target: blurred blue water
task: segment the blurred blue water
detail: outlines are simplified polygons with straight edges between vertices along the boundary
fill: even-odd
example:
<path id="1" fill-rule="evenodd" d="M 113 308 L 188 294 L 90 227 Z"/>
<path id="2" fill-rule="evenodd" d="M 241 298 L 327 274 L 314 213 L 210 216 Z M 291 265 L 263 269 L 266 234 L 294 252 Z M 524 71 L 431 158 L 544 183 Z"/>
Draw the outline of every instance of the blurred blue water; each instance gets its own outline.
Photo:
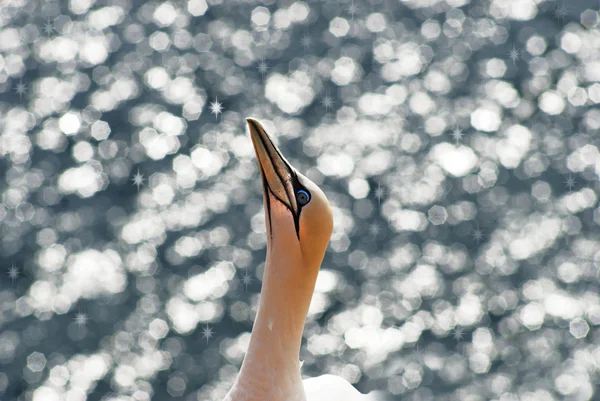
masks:
<path id="1" fill-rule="evenodd" d="M 600 104 L 599 2 L 593 1 L 488 1 L 438 0 L 321 2 L 221 2 L 70 1 L 8 1 L 0 4 L 0 265 L 0 399 L 5 400 L 221 400 L 241 365 L 256 310 L 265 253 L 265 234 L 260 181 L 244 118 L 252 115 L 263 122 L 292 164 L 324 189 L 334 208 L 335 227 L 308 318 L 300 357 L 307 377 L 331 372 L 346 377 L 362 391 L 381 389 L 402 400 L 593 400 L 599 377 L 600 160 L 599 152 Z"/>

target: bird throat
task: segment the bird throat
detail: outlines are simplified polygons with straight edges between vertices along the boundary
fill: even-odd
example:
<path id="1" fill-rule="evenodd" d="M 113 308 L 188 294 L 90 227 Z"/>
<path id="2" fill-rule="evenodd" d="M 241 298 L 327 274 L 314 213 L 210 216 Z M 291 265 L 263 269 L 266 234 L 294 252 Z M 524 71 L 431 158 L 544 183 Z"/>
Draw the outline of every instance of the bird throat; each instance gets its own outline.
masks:
<path id="1" fill-rule="evenodd" d="M 286 401 L 291 400 L 304 400 L 304 396 L 300 371 L 299 353 L 305 321 L 312 296 L 317 275 L 309 271 L 301 264 L 302 257 L 291 249 L 286 250 L 279 244 L 273 244 L 273 252 L 268 250 L 260 302 L 257 315 L 251 335 L 249 347 L 234 387 L 243 388 L 249 394 L 256 394 L 256 400 Z M 253 396 L 247 400 L 254 400 Z"/>

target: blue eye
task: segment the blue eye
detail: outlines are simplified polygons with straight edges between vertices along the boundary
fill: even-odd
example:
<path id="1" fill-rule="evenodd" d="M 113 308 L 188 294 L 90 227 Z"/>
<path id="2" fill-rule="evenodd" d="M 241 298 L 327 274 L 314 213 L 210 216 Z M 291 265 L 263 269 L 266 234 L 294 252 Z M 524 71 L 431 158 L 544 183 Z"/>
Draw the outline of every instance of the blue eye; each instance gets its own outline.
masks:
<path id="1" fill-rule="evenodd" d="M 298 203 L 302 206 L 307 204 L 310 200 L 310 193 L 305 190 L 298 190 L 296 195 Z"/>

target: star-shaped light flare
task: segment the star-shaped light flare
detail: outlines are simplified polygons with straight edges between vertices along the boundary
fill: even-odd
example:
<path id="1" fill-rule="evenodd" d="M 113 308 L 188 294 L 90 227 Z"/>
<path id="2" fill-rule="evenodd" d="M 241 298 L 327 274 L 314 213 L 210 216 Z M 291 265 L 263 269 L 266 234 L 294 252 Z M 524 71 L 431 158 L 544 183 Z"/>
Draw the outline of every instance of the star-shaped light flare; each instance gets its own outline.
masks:
<path id="1" fill-rule="evenodd" d="M 458 144 L 463 137 L 464 136 L 463 132 L 464 131 L 457 126 L 456 126 L 453 131 L 451 135 L 456 142 Z"/>
<path id="2" fill-rule="evenodd" d="M 22 99 L 22 97 L 25 93 L 27 88 L 27 85 L 22 82 L 22 80 L 20 80 L 19 84 L 17 84 L 15 88 L 15 92 L 18 94 L 20 99 Z"/>
<path id="3" fill-rule="evenodd" d="M 520 49 L 515 48 L 513 44 L 513 48 L 510 50 L 509 55 L 509 59 L 512 61 L 513 65 L 514 66 L 520 57 Z"/>
<path id="4" fill-rule="evenodd" d="M 78 313 L 77 313 L 74 319 L 76 324 L 81 328 L 84 327 L 89 319 L 85 313 L 80 312 Z"/>
<path id="5" fill-rule="evenodd" d="M 14 282 L 18 278 L 20 274 L 19 269 L 14 265 L 14 261 L 13 263 L 9 269 L 8 270 L 8 274 L 9 278 Z"/>
<path id="6" fill-rule="evenodd" d="M 243 275 L 242 278 L 242 284 L 245 286 L 246 292 L 249 284 L 250 285 L 252 281 L 252 278 L 250 274 L 246 271 Z"/>
<path id="7" fill-rule="evenodd" d="M 321 105 L 325 108 L 326 112 L 330 112 L 328 111 L 333 107 L 334 101 L 332 97 L 330 96 L 328 92 L 326 92 L 325 96 L 321 98 Z"/>
<path id="8" fill-rule="evenodd" d="M 385 188 L 381 186 L 380 182 L 378 182 L 378 186 L 376 190 L 375 191 L 375 196 L 377 199 L 380 206 L 381 201 L 385 195 Z"/>
<path id="9" fill-rule="evenodd" d="M 214 332 L 213 329 L 208 326 L 208 323 L 205 328 L 204 328 L 202 332 L 203 332 L 202 338 L 205 338 L 208 345 L 209 340 L 213 337 Z"/>
<path id="10" fill-rule="evenodd" d="M 257 68 L 258 70 L 261 74 L 263 81 L 265 76 L 269 68 L 266 62 L 262 59 Z"/>
<path id="11" fill-rule="evenodd" d="M 137 172 L 132 179 L 133 183 L 133 185 L 136 185 L 139 192 L 139 187 L 143 185 L 144 183 L 144 178 L 143 174 L 140 174 L 139 170 L 139 168 Z"/>
<path id="12" fill-rule="evenodd" d="M 457 343 L 461 341 L 464 335 L 463 336 L 464 330 L 460 326 L 456 326 L 453 332 L 453 337 L 457 342 Z"/>
<path id="13" fill-rule="evenodd" d="M 221 102 L 218 102 L 218 96 L 213 103 L 212 101 L 210 106 L 211 114 L 215 114 L 216 119 L 218 119 L 218 115 L 222 113 L 223 107 Z"/>

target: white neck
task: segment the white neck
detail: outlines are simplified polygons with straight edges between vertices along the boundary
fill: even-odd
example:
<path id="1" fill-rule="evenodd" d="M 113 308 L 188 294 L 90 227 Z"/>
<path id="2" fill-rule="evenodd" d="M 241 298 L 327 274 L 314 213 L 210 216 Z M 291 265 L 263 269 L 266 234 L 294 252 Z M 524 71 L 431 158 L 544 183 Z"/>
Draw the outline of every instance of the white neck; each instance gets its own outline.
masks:
<path id="1" fill-rule="evenodd" d="M 248 349 L 239 374 L 233 387 L 224 401 L 265 401 L 305 401 L 305 398 L 300 371 L 299 352 L 304 324 L 314 289 L 318 268 L 303 266 L 303 260 L 299 251 L 289 250 L 281 251 L 282 247 L 274 244 L 273 249 L 280 251 L 272 252 L 268 249 L 259 308 L 252 332 Z"/>

